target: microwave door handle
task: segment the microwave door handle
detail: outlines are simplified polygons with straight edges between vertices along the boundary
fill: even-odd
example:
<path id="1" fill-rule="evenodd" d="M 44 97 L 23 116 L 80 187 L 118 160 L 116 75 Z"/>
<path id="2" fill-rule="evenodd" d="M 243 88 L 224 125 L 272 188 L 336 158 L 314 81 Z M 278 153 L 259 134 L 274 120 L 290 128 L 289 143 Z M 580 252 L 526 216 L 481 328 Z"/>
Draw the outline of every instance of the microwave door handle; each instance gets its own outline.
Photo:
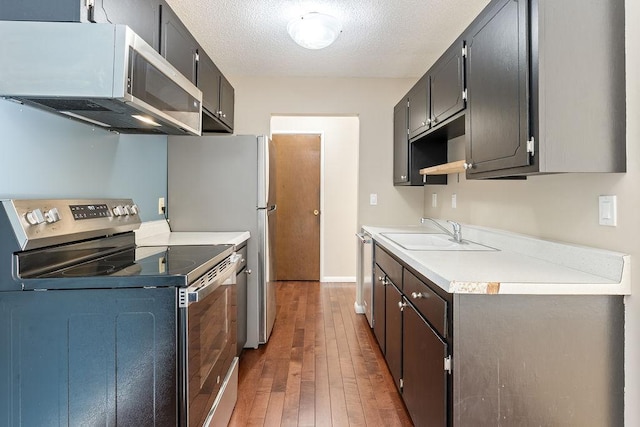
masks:
<path id="1" fill-rule="evenodd" d="M 240 254 L 232 254 L 231 265 L 225 269 L 221 275 L 214 281 L 202 287 L 192 290 L 188 288 L 187 289 L 188 304 L 199 302 L 215 291 L 220 286 L 228 283 L 231 284 L 235 283 L 235 277 L 239 263 L 242 258 Z"/>

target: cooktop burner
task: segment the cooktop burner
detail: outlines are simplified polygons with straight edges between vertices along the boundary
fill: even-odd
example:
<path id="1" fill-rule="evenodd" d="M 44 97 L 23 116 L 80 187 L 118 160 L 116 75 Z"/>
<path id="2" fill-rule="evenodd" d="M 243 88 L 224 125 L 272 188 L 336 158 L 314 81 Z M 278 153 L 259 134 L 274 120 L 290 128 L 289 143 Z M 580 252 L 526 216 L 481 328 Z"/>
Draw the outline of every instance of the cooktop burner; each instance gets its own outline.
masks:
<path id="1" fill-rule="evenodd" d="M 42 275 L 38 278 L 75 278 L 116 275 L 121 278 L 129 276 L 156 276 L 189 275 L 202 266 L 206 266 L 206 269 L 213 267 L 217 262 L 216 258 L 227 251 L 232 245 L 204 245 L 200 246 L 175 246 L 153 247 L 140 247 L 123 251 L 101 258 Z"/>

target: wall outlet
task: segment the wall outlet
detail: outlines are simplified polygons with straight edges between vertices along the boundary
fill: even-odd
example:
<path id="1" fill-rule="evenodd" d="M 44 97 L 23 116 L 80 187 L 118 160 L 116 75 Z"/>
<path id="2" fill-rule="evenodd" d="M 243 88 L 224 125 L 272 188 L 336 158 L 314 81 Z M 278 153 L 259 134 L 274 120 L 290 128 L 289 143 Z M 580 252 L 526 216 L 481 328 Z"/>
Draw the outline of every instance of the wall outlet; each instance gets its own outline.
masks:
<path id="1" fill-rule="evenodd" d="M 158 214 L 160 215 L 164 215 L 165 211 L 165 199 L 164 197 L 160 197 L 158 200 Z"/>
<path id="2" fill-rule="evenodd" d="M 437 193 L 432 193 L 431 204 L 432 209 L 437 207 Z"/>
<path id="3" fill-rule="evenodd" d="M 456 207 L 457 209 L 457 196 L 456 194 L 452 194 L 451 199 L 451 207 L 455 209 Z"/>

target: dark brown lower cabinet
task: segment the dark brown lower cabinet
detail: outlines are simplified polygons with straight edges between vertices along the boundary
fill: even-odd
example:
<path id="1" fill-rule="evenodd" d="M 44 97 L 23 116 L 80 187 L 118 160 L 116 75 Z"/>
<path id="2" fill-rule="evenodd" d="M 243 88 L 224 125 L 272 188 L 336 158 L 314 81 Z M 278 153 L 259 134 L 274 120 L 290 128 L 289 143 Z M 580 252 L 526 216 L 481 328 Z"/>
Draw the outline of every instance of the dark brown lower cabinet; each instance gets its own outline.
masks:
<path id="1" fill-rule="evenodd" d="M 373 315 L 373 327 L 375 336 L 383 354 L 385 353 L 385 329 L 385 314 L 386 310 L 385 303 L 385 290 L 387 279 L 384 273 L 377 264 L 374 268 L 373 305 L 374 306 Z"/>
<path id="2" fill-rule="evenodd" d="M 403 325 L 402 314 L 403 298 L 401 293 L 393 283 L 389 282 L 386 287 L 386 345 L 385 358 L 397 388 L 401 391 L 401 386 L 400 381 L 402 377 L 402 357 Z"/>
<path id="3" fill-rule="evenodd" d="M 403 384 L 402 397 L 413 421 L 415 426 L 438 427 L 447 426 L 447 378 L 448 372 L 443 369 L 444 361 L 447 356 L 447 346 L 416 311 L 412 305 L 407 304 L 403 311 L 403 349 L 402 354 Z"/>

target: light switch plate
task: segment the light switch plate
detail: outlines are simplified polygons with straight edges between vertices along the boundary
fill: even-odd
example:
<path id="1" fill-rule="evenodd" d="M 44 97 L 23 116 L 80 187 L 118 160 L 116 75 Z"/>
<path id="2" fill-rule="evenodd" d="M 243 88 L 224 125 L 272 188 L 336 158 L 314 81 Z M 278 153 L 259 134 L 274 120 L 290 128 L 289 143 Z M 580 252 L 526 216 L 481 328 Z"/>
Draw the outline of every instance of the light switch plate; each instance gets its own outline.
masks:
<path id="1" fill-rule="evenodd" d="M 432 193 L 431 206 L 433 208 L 437 207 L 437 193 Z"/>
<path id="2" fill-rule="evenodd" d="M 599 225 L 608 226 L 617 226 L 617 197 L 614 195 L 605 195 L 603 196 L 599 196 Z"/>
<path id="3" fill-rule="evenodd" d="M 455 209 L 456 207 L 457 209 L 457 196 L 456 194 L 452 194 L 451 199 L 451 207 Z"/>
<path id="4" fill-rule="evenodd" d="M 372 206 L 377 205 L 378 202 L 378 198 L 376 193 L 371 193 L 370 196 L 370 205 Z"/>

